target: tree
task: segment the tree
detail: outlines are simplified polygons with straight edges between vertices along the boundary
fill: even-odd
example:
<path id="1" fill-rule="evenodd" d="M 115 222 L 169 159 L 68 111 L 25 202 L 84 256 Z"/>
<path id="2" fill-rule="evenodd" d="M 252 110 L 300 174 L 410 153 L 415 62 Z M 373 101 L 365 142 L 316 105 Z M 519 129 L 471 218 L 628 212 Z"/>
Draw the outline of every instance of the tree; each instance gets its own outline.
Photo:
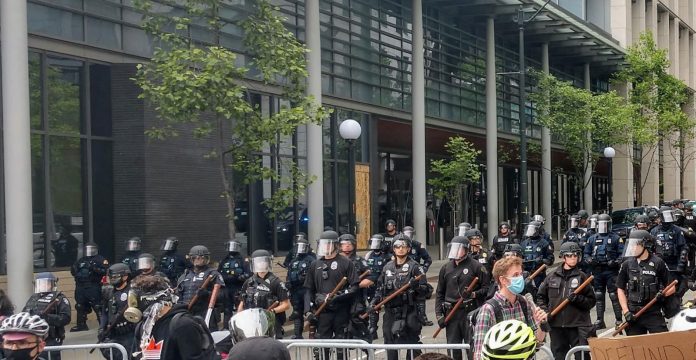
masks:
<path id="1" fill-rule="evenodd" d="M 282 163 L 275 167 L 265 165 L 259 154 L 293 134 L 298 126 L 310 123 L 320 124 L 329 112 L 315 104 L 312 98 L 305 96 L 305 81 L 307 77 L 305 54 L 307 50 L 283 24 L 283 19 L 276 14 L 280 10 L 264 0 L 256 1 L 254 13 L 236 25 L 244 29 L 245 55 L 258 75 L 254 76 L 247 67 L 237 65 L 237 54 L 219 45 L 225 27 L 230 24 L 219 15 L 223 0 L 179 0 L 175 2 L 185 9 L 185 16 L 170 16 L 152 7 L 160 5 L 149 0 L 136 0 L 135 4 L 144 14 L 143 27 L 156 43 L 151 62 L 139 65 L 135 80 L 143 92 L 140 96 L 157 109 L 159 124 L 146 132 L 151 138 L 162 139 L 177 135 L 182 128 L 189 129 L 195 137 L 208 140 L 214 139 L 215 146 L 208 156 L 217 160 L 223 187 L 222 195 L 226 200 L 229 237 L 234 239 L 236 232 L 234 218 L 235 200 L 232 191 L 238 183 L 248 184 L 260 180 L 269 180 L 275 184 L 289 183 L 294 185 L 280 189 L 264 202 L 274 215 L 284 209 L 290 201 L 301 193 L 312 180 L 291 160 L 279 158 Z M 276 85 L 282 89 L 281 98 L 286 100 L 277 113 L 264 117 L 259 104 L 251 104 L 252 76 L 266 85 Z M 201 34 L 201 27 L 212 37 L 214 44 L 205 44 L 191 38 L 194 33 Z M 228 175 L 229 166 L 234 170 L 233 175 Z"/>
<path id="2" fill-rule="evenodd" d="M 575 176 L 579 179 L 584 179 L 585 171 L 593 169 L 599 156 L 598 151 L 606 145 L 616 146 L 631 143 L 631 122 L 636 109 L 613 91 L 605 93 L 594 94 L 588 90 L 575 87 L 572 83 L 559 80 L 553 76 L 538 72 L 534 75 L 538 81 L 536 93 L 530 94 L 530 99 L 534 102 L 538 116 L 536 120 L 544 126 L 548 127 L 552 133 L 557 135 L 557 139 L 564 148 L 575 170 Z M 588 182 L 580 180 L 582 191 L 587 191 Z M 592 141 L 587 140 L 587 135 L 591 133 Z"/>
<path id="3" fill-rule="evenodd" d="M 671 156 L 680 168 L 680 176 L 683 181 L 684 169 L 694 156 L 692 146 L 694 121 L 687 116 L 682 109 L 682 105 L 688 100 L 688 90 L 685 84 L 667 72 L 670 65 L 666 50 L 658 48 L 651 32 L 647 31 L 640 35 L 640 41 L 627 49 L 626 64 L 614 77 L 614 82 L 629 84 L 628 100 L 636 109 L 632 130 L 633 142 L 643 148 L 641 162 L 648 159 L 650 163 L 655 162 L 660 139 L 678 138 L 673 147 L 674 151 L 667 151 L 667 156 Z M 647 175 L 646 179 L 641 179 L 640 184 L 641 193 L 647 181 Z M 680 159 L 683 154 L 687 154 L 686 159 Z M 652 167 L 646 169 L 648 175 Z"/>

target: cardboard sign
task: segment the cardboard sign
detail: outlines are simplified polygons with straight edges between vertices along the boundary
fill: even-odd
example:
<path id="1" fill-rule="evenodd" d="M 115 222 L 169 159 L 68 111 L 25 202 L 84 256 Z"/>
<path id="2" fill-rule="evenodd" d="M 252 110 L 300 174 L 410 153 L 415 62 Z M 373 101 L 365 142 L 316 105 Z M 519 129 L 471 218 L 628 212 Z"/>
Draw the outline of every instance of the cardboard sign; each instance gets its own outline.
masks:
<path id="1" fill-rule="evenodd" d="M 655 334 L 609 338 L 592 338 L 588 339 L 593 360 L 689 360 L 696 359 L 696 330 L 687 330 L 689 331 L 669 332 Z"/>

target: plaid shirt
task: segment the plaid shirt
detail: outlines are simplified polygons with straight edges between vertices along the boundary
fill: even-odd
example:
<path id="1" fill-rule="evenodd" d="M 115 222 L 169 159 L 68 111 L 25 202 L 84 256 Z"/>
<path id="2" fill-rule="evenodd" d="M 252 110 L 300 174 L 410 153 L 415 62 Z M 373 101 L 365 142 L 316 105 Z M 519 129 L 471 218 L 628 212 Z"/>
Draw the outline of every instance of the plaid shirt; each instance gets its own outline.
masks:
<path id="1" fill-rule="evenodd" d="M 492 306 L 486 303 L 481 308 L 477 317 L 477 322 L 474 329 L 473 348 L 474 354 L 473 358 L 477 360 L 482 358 L 482 347 L 485 335 L 492 326 L 496 324 L 495 314 Z M 525 316 L 519 301 L 512 304 L 498 290 L 492 298 L 500 305 L 502 312 L 503 320 L 510 320 L 515 319 L 525 322 Z M 528 316 L 530 317 L 528 324 L 534 331 L 538 328 L 533 318 L 533 306 L 527 303 Z M 522 302 L 527 300 L 523 297 L 519 297 Z"/>

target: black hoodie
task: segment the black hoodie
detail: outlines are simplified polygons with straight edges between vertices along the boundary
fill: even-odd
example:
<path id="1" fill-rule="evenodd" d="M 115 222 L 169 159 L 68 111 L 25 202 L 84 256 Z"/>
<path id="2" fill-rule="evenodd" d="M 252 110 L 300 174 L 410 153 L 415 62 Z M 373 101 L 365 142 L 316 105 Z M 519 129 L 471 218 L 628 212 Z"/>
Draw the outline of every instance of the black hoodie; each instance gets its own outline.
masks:
<path id="1" fill-rule="evenodd" d="M 162 341 L 160 360 L 196 360 L 211 359 L 211 348 L 214 355 L 214 346 L 212 338 L 209 332 L 200 325 L 204 322 L 197 322 L 187 311 L 187 305 L 174 305 L 170 311 L 166 313 L 163 317 L 157 320 L 152 330 L 151 336 L 156 344 Z M 133 352 L 141 351 L 140 346 L 143 322 L 140 322 L 136 330 L 134 348 Z M 183 313 L 177 320 L 175 327 L 170 329 L 171 322 L 175 315 Z"/>

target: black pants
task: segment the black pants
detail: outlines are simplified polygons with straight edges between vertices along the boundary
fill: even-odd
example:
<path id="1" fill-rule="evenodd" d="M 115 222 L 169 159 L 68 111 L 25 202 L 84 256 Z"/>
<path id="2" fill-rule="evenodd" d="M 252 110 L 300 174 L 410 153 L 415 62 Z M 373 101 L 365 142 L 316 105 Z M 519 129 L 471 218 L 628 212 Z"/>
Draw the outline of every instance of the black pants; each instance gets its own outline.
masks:
<path id="1" fill-rule="evenodd" d="M 384 344 L 413 344 L 420 343 L 419 338 L 422 326 L 420 324 L 415 306 L 409 306 L 404 312 L 402 308 L 396 307 L 384 309 L 383 325 Z M 387 350 L 387 356 L 388 360 L 399 360 L 399 355 L 397 350 Z M 408 350 L 406 359 L 411 360 L 421 354 L 421 350 Z"/>
<path id="2" fill-rule="evenodd" d="M 463 309 L 460 308 L 453 316 L 447 324 L 446 327 L 446 336 L 448 344 L 461 344 L 467 339 L 471 339 L 471 330 L 467 317 L 468 313 Z M 455 360 L 462 360 L 462 351 L 454 350 L 449 352 L 451 357 Z M 467 351 L 467 359 L 473 359 L 473 352 L 471 349 Z"/>
<path id="3" fill-rule="evenodd" d="M 102 354 L 106 360 L 111 360 L 109 359 L 117 360 L 126 360 L 130 359 L 130 354 L 128 354 L 133 348 L 134 340 L 134 332 L 129 333 L 117 336 L 110 336 L 105 339 L 103 343 L 117 343 L 123 346 L 129 356 L 124 359 L 122 356 L 121 352 L 113 348 L 100 349 Z M 113 357 L 110 355 L 113 354 Z"/>
<path id="4" fill-rule="evenodd" d="M 306 288 L 302 287 L 293 288 L 290 293 L 290 300 L 292 307 L 292 311 L 298 315 L 293 321 L 294 333 L 295 338 L 302 339 L 303 327 L 303 319 L 304 299 Z"/>
<path id="5" fill-rule="evenodd" d="M 660 311 L 648 311 L 634 321 L 629 324 L 625 331 L 627 335 L 641 335 L 649 333 L 657 333 L 666 332 L 667 328 L 665 320 Z"/>
<path id="6" fill-rule="evenodd" d="M 240 287 L 236 285 L 226 285 L 223 291 L 225 292 L 224 303 L 224 321 L 223 328 L 228 330 L 229 326 L 229 321 L 236 311 L 239 301 L 238 294 Z"/>
<path id="7" fill-rule="evenodd" d="M 319 315 L 318 320 L 316 334 L 316 338 L 321 339 L 345 339 L 345 330 L 350 320 L 350 307 L 346 306 L 332 309 L 326 310 Z M 337 349 L 337 359 L 340 360 L 344 359 L 344 350 L 341 349 Z M 328 348 L 324 353 L 324 359 L 330 359 L 330 351 Z"/>
<path id="8" fill-rule="evenodd" d="M 75 308 L 77 313 L 77 317 L 76 321 L 78 325 L 86 324 L 87 316 L 93 309 L 99 319 L 101 315 L 101 286 L 98 284 L 77 284 L 75 291 Z"/>
<path id="9" fill-rule="evenodd" d="M 575 327 L 552 327 L 550 334 L 551 343 L 550 346 L 555 359 L 564 359 L 568 351 L 575 346 L 588 345 L 587 339 L 588 333 L 592 328 L 592 325 L 585 328 Z M 577 353 L 574 357 L 578 360 L 581 360 L 581 353 Z"/>

